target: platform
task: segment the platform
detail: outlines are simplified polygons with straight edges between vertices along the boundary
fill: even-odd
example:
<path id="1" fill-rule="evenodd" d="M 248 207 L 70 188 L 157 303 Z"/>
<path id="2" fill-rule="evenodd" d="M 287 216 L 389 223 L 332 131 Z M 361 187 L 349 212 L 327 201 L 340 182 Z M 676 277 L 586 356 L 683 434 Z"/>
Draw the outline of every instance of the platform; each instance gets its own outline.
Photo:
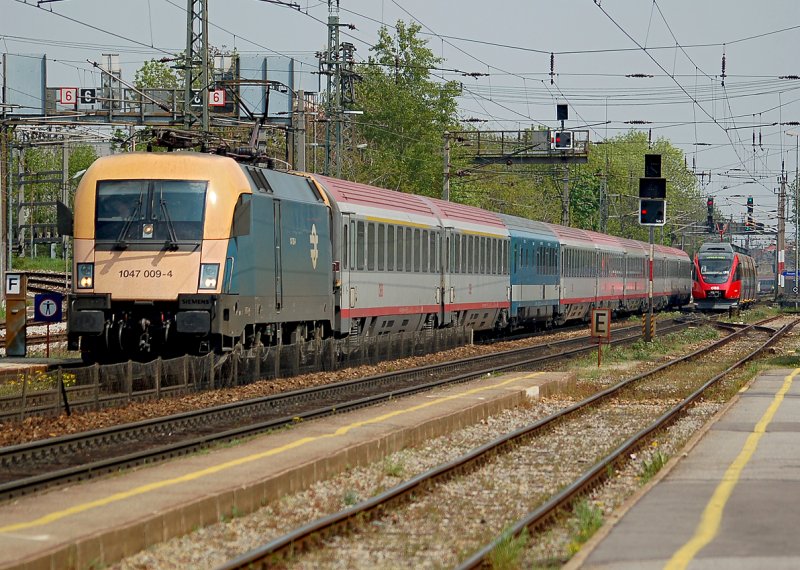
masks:
<path id="1" fill-rule="evenodd" d="M 800 568 L 800 385 L 800 369 L 784 370 L 763 372 L 733 401 L 682 459 L 673 461 L 643 490 L 622 515 L 602 528 L 565 568 L 630 570 L 655 569 L 793 569 Z"/>
<path id="2" fill-rule="evenodd" d="M 246 514 L 286 494 L 296 492 L 351 467 L 377 461 L 398 450 L 475 423 L 506 408 L 574 383 L 574 375 L 536 372 L 501 375 L 400 399 L 378 406 L 321 419 L 255 438 L 237 446 L 223 446 L 212 451 L 63 488 L 0 505 L 0 568 L 26 570 L 103 567 L 157 543 L 216 522 L 233 512 Z"/>

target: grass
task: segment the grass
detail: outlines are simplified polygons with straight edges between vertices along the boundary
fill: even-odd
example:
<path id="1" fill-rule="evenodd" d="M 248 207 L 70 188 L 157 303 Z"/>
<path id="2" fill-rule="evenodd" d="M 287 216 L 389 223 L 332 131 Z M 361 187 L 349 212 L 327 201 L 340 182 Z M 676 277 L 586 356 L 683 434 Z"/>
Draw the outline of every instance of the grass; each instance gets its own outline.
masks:
<path id="1" fill-rule="evenodd" d="M 529 539 L 528 529 L 524 529 L 522 533 L 515 537 L 507 530 L 503 533 L 501 541 L 495 549 L 491 553 L 489 557 L 491 567 L 495 570 L 515 569 L 522 567 L 522 557 L 525 552 Z"/>
<path id="2" fill-rule="evenodd" d="M 352 506 L 356 504 L 359 500 L 359 496 L 357 492 L 351 489 L 346 491 L 343 497 L 343 502 L 345 506 Z"/>
<path id="3" fill-rule="evenodd" d="M 63 259 L 59 258 L 53 259 L 49 257 L 15 257 L 12 258 L 12 266 L 14 271 L 47 271 L 62 272 L 70 270 L 70 264 Z"/>
<path id="4" fill-rule="evenodd" d="M 404 466 L 402 462 L 398 460 L 394 460 L 390 457 L 387 457 L 384 461 L 384 473 L 388 476 L 400 478 L 404 472 Z"/>
<path id="5" fill-rule="evenodd" d="M 1 378 L 2 382 L 0 385 L 0 396 L 17 396 L 22 395 L 23 383 L 26 384 L 26 392 L 28 393 L 52 390 L 58 388 L 58 378 L 56 372 L 50 372 L 39 370 L 25 372 L 21 372 L 14 376 L 8 376 Z M 62 374 L 62 381 L 65 387 L 70 387 L 75 385 L 77 381 L 76 374 L 64 371 Z"/>
<path id="6" fill-rule="evenodd" d="M 663 467 L 669 459 L 667 454 L 660 450 L 655 450 L 643 461 L 641 470 L 639 474 L 640 481 L 644 484 L 651 480 Z"/>
<path id="7" fill-rule="evenodd" d="M 601 509 L 587 500 L 583 500 L 576 504 L 573 513 L 573 519 L 570 523 L 572 533 L 572 537 L 568 548 L 571 556 L 578 552 L 579 548 L 603 525 L 603 513 Z"/>
<path id="8" fill-rule="evenodd" d="M 607 347 L 603 349 L 602 361 L 603 366 L 626 363 L 632 360 L 649 360 L 657 356 L 684 349 L 685 345 L 696 343 L 717 338 L 719 334 L 717 330 L 709 326 L 697 327 L 655 338 L 652 342 L 648 343 L 640 339 L 631 344 L 625 346 Z M 593 352 L 586 357 L 576 359 L 577 367 L 582 368 L 589 368 L 594 367 L 596 377 L 597 361 L 597 353 Z"/>

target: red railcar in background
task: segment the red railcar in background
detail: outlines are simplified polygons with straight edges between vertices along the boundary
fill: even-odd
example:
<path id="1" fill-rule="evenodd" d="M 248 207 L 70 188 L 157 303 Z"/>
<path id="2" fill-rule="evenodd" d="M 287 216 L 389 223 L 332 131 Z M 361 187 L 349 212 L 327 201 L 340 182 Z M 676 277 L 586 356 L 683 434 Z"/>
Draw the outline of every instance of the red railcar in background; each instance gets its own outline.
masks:
<path id="1" fill-rule="evenodd" d="M 724 310 L 734 307 L 742 307 L 756 301 L 758 283 L 755 260 L 745 253 L 743 249 L 730 243 L 706 243 L 701 246 L 694 259 L 692 293 L 697 308 L 701 310 Z"/>

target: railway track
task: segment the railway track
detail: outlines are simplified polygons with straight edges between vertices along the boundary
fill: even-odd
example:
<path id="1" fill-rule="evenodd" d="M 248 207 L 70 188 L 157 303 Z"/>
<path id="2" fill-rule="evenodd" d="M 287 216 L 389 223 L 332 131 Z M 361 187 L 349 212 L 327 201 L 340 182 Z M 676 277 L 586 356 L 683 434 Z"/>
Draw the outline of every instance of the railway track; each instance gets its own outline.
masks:
<path id="1" fill-rule="evenodd" d="M 61 272 L 31 271 L 25 271 L 24 274 L 27 275 L 27 287 L 29 292 L 39 293 L 46 292 L 58 292 L 66 295 L 71 283 L 71 273 Z"/>
<path id="2" fill-rule="evenodd" d="M 579 455 L 571 482 L 554 484 L 549 493 L 532 493 L 541 484 L 535 473 L 529 473 L 530 486 L 524 486 L 523 496 L 508 501 L 533 502 L 533 510 L 500 524 L 495 539 L 476 543 L 468 551 L 462 546 L 455 549 L 473 554 L 463 556 L 457 563 L 459 570 L 491 566 L 493 553 L 518 538 L 546 527 L 607 478 L 637 450 L 641 449 L 654 435 L 664 429 L 728 374 L 754 358 L 789 331 L 796 321 L 777 328 L 768 327 L 766 321 L 756 325 L 740 327 L 734 333 L 707 347 L 621 382 L 525 427 L 503 436 L 347 509 L 308 523 L 218 567 L 228 569 L 273 567 L 287 561 L 285 557 L 309 567 L 336 560 L 347 564 L 347 552 L 369 553 L 371 543 L 383 552 L 399 551 L 420 552 L 430 548 L 415 542 L 398 544 L 386 538 L 426 532 L 424 520 L 415 520 L 414 512 L 437 520 L 448 519 L 448 531 L 454 538 L 470 535 L 470 530 L 461 528 L 460 518 L 482 521 L 472 536 L 487 536 L 483 518 L 490 519 L 489 514 L 470 506 L 481 502 L 480 495 L 488 492 L 493 504 L 510 484 L 491 484 L 504 479 L 494 473 L 492 468 L 511 455 L 505 462 L 511 469 L 533 471 L 535 462 L 543 460 L 552 471 L 554 461 L 560 470 L 568 471 L 567 460 L 561 461 L 562 456 Z M 608 426 L 598 429 L 598 437 L 592 434 L 595 425 L 620 417 L 630 424 L 631 409 L 619 406 L 620 401 L 636 402 L 655 399 L 654 393 L 663 393 L 662 399 L 669 403 L 647 413 L 632 427 L 627 427 L 599 460 L 592 456 L 587 470 L 578 451 L 571 449 L 549 454 L 544 451 L 546 445 L 539 436 L 553 429 L 580 435 L 579 439 L 608 438 Z M 716 370 L 689 378 L 700 363 L 712 363 Z M 323 538 L 326 545 L 334 545 L 327 557 L 314 555 L 323 550 Z M 475 488 L 478 495 L 455 496 L 465 488 Z M 502 504 L 482 506 L 486 511 L 504 508 Z M 437 564 L 452 565 L 452 561 L 437 557 Z M 361 531 L 345 539 L 355 527 Z M 671 383 L 663 382 L 667 374 L 674 379 Z M 390 519 L 388 523 L 378 523 L 377 519 Z M 367 554 L 360 560 L 375 560 Z M 383 561 L 392 566 L 390 557 Z"/>
<path id="3" fill-rule="evenodd" d="M 595 350 L 596 344 L 585 336 L 456 361 L 374 376 L 357 380 L 318 387 L 99 430 L 33 442 L 0 449 L 0 499 L 10 499 L 54 485 L 80 480 L 138 465 L 187 454 L 212 445 L 261 433 L 305 420 L 376 404 L 387 400 L 449 384 L 467 381 L 488 374 L 538 366 L 566 357 Z M 626 343 L 640 338 L 641 328 L 637 325 L 613 330 L 612 343 Z M 692 323 L 673 321 L 659 329 L 663 333 L 685 328 Z"/>

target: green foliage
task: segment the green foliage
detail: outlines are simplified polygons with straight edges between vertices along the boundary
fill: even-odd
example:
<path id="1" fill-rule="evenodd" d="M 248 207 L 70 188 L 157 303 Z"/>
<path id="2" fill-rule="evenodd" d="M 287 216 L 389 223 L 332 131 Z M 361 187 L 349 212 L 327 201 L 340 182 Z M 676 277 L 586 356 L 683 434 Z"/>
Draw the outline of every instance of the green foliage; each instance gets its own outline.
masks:
<path id="1" fill-rule="evenodd" d="M 22 257 L 14 256 L 12 259 L 12 266 L 14 270 L 25 271 L 44 271 L 63 272 L 70 269 L 65 266 L 65 260 L 61 258 L 39 257 Z M 40 247 L 40 252 L 43 250 Z M 61 250 L 59 245 L 59 251 Z"/>
<path id="2" fill-rule="evenodd" d="M 660 450 L 655 450 L 649 457 L 643 461 L 642 467 L 639 476 L 642 483 L 645 483 L 652 479 L 663 467 L 668 462 L 669 458 L 666 454 Z"/>
<path id="3" fill-rule="evenodd" d="M 460 91 L 456 82 L 441 83 L 432 79 L 430 70 L 441 62 L 418 36 L 421 27 L 417 24 L 408 25 L 398 20 L 395 36 L 391 36 L 385 27 L 379 31 L 379 38 L 367 62 L 359 66 L 358 72 L 363 76 L 356 88 L 356 99 L 366 118 L 358 126 L 360 135 L 367 144 L 366 158 L 353 161 L 351 176 L 368 183 L 412 193 L 439 197 L 442 190 L 442 165 L 443 133 L 456 125 L 456 97 Z"/>
<path id="4" fill-rule="evenodd" d="M 402 462 L 398 460 L 393 460 L 390 458 L 386 458 L 384 461 L 384 471 L 387 476 L 397 477 L 401 477 L 404 471 L 404 466 Z"/>
<path id="5" fill-rule="evenodd" d="M 356 504 L 359 500 L 359 496 L 356 491 L 351 489 L 346 491 L 343 497 L 343 502 L 345 506 L 352 506 Z"/>
<path id="6" fill-rule="evenodd" d="M 27 175 L 35 175 L 47 172 L 59 172 L 63 170 L 64 155 L 62 146 L 33 146 L 25 149 L 15 158 L 11 168 L 13 172 L 21 172 Z M 37 176 L 30 176 L 29 181 L 45 180 L 47 181 L 24 184 L 24 202 L 53 202 L 62 200 L 63 188 L 60 175 Z M 67 183 L 69 187 L 67 195 L 71 197 L 76 183 L 74 177 L 79 171 L 87 169 L 97 157 L 94 147 L 89 145 L 71 145 L 68 150 Z M 52 206 L 35 206 L 22 209 L 22 221 L 27 224 L 56 224 L 56 208 Z M 30 234 L 26 233 L 15 238 L 15 247 L 28 246 Z M 14 223 L 18 221 L 19 212 L 16 211 Z M 64 271 L 63 262 L 58 270 Z M 33 253 L 25 250 L 26 255 Z"/>
<path id="7" fill-rule="evenodd" d="M 570 525 L 572 528 L 572 539 L 569 546 L 570 554 L 574 554 L 579 550 L 581 545 L 587 541 L 602 525 L 603 521 L 603 511 L 597 506 L 592 504 L 586 500 L 582 500 L 576 505 L 573 513 L 574 517 Z"/>
<path id="8" fill-rule="evenodd" d="M 153 59 L 147 61 L 136 71 L 134 79 L 134 84 L 137 89 L 176 89 L 180 87 L 182 82 L 176 73 L 170 66 L 163 62 Z"/>
<path id="9" fill-rule="evenodd" d="M 491 552 L 489 557 L 491 568 L 496 570 L 520 568 L 522 564 L 522 558 L 530 538 L 528 530 L 525 528 L 521 534 L 515 537 L 508 530 L 503 533 L 501 541 L 495 549 Z"/>

